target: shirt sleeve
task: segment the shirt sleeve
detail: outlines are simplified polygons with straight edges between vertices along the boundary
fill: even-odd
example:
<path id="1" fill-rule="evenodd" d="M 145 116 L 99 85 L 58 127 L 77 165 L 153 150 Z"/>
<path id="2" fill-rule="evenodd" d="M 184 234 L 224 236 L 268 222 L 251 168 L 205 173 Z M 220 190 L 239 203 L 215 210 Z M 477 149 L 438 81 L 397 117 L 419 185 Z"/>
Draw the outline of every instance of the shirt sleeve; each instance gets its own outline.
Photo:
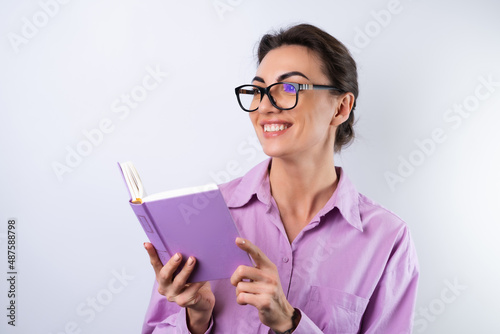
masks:
<path id="1" fill-rule="evenodd" d="M 187 325 L 186 309 L 181 307 L 174 303 L 168 301 L 165 296 L 158 293 L 158 283 L 155 281 L 149 306 L 146 313 L 141 334 L 190 334 Z M 209 327 L 205 333 L 208 334 L 212 332 L 213 324 L 213 318 L 211 318 Z"/>
<path id="2" fill-rule="evenodd" d="M 323 331 L 319 329 L 315 323 L 301 310 L 299 309 L 301 313 L 301 318 L 299 323 L 295 330 L 292 332 L 295 334 L 320 334 L 324 333 Z"/>
<path id="3" fill-rule="evenodd" d="M 419 269 L 417 257 L 414 245 L 407 227 L 405 226 L 400 233 L 400 237 L 396 241 L 384 272 L 373 293 L 368 304 L 362 321 L 360 333 L 370 334 L 381 333 L 387 333 L 402 334 L 411 333 L 413 324 L 413 315 L 415 304 L 419 273 Z"/>

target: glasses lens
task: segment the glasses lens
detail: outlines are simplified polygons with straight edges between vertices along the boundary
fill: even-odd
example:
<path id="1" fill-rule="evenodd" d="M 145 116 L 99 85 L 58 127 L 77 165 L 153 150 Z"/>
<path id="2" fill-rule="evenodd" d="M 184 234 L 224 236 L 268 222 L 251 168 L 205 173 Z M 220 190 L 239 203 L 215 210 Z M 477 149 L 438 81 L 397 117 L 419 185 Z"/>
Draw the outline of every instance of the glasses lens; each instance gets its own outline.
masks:
<path id="1" fill-rule="evenodd" d="M 260 90 L 253 86 L 248 85 L 241 87 L 238 91 L 238 96 L 241 106 L 247 111 L 253 111 L 257 109 L 261 100 L 261 94 Z"/>
<path id="2" fill-rule="evenodd" d="M 277 107 L 281 109 L 289 109 L 293 108 L 296 104 L 297 98 L 297 91 L 295 86 L 289 83 L 277 83 L 270 88 L 270 93 L 273 98 L 273 100 Z"/>

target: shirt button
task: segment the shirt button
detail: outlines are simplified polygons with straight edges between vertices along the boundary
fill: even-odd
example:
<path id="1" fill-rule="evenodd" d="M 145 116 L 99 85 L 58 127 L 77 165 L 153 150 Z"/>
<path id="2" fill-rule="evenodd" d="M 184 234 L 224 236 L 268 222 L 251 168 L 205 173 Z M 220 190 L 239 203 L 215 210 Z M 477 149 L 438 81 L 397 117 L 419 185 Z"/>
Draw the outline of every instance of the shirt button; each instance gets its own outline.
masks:
<path id="1" fill-rule="evenodd" d="M 284 263 L 288 263 L 289 259 L 288 257 L 283 257 L 283 259 L 282 259 Z"/>

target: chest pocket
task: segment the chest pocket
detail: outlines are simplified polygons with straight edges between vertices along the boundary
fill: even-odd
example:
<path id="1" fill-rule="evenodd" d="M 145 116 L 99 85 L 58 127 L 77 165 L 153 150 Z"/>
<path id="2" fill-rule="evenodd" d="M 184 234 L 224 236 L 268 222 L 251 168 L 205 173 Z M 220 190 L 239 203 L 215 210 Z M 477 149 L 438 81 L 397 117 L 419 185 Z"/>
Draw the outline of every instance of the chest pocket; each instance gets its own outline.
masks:
<path id="1" fill-rule="evenodd" d="M 358 333 L 360 327 L 362 316 L 365 310 L 369 300 L 361 297 L 338 290 L 322 287 L 312 286 L 309 294 L 309 298 L 307 303 L 303 310 L 306 315 L 325 333 L 338 334 L 353 334 Z"/>

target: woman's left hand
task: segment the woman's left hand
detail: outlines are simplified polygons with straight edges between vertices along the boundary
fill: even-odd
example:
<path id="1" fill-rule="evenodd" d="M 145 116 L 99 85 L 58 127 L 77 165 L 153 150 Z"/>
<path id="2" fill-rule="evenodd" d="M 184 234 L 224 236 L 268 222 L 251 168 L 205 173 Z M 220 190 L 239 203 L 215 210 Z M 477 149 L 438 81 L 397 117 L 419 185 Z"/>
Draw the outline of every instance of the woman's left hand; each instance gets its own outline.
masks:
<path id="1" fill-rule="evenodd" d="M 239 266 L 233 274 L 231 278 L 231 282 L 236 288 L 237 304 L 244 305 L 249 304 L 257 308 L 259 312 L 259 317 L 261 322 L 275 331 L 283 332 L 289 329 L 293 326 L 292 317 L 295 309 L 288 302 L 282 288 L 277 268 L 275 264 L 256 246 L 246 239 L 241 238 L 237 238 L 236 243 L 238 247 L 247 252 L 253 259 L 255 263 L 255 267 L 243 266 Z"/>

